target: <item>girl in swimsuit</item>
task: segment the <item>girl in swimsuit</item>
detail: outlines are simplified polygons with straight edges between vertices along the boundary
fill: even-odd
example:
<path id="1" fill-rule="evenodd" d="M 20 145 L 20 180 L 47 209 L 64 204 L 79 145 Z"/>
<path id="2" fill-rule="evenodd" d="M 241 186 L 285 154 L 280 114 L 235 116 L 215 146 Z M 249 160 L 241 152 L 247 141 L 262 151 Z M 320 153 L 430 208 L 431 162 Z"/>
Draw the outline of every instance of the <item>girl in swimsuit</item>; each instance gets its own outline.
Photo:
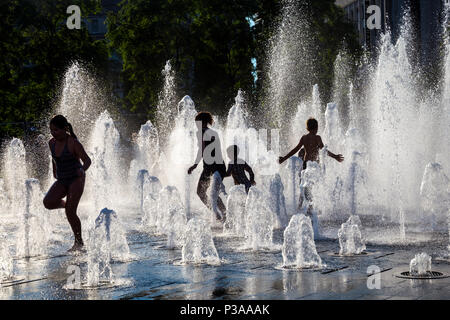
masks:
<path id="1" fill-rule="evenodd" d="M 47 193 L 43 201 L 45 208 L 50 210 L 64 208 L 66 216 L 74 234 L 75 242 L 73 246 L 69 251 L 73 251 L 80 250 L 83 246 L 81 227 L 81 222 L 77 215 L 77 208 L 80 200 L 83 193 L 85 180 L 85 171 L 91 166 L 91 160 L 74 133 L 72 126 L 63 115 L 57 115 L 50 120 L 50 130 L 53 137 L 49 142 L 49 145 L 53 160 L 53 175 L 57 180 L 51 187 Z"/>

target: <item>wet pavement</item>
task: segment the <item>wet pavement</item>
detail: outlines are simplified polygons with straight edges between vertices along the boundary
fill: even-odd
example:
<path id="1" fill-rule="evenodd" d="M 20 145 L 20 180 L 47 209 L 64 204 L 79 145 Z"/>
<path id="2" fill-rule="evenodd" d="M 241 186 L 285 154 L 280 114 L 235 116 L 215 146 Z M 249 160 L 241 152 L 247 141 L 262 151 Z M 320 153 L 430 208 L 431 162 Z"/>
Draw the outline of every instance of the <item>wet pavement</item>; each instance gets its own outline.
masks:
<path id="1" fill-rule="evenodd" d="M 136 230 L 126 233 L 130 249 L 135 258 L 127 262 L 113 262 L 112 269 L 117 279 L 130 281 L 129 285 L 100 287 L 95 289 L 69 290 L 63 289 L 73 272 L 73 266 L 79 266 L 82 278 L 87 272 L 86 255 L 76 256 L 66 255 L 62 248 L 69 247 L 70 242 L 61 244 L 59 253 L 54 251 L 50 257 L 37 257 L 15 260 L 15 282 L 4 283 L 0 291 L 0 299 L 202 299 L 240 299 L 244 300 L 261 299 L 450 299 L 450 278 L 427 280 L 413 280 L 395 277 L 401 272 L 409 271 L 409 261 L 418 253 L 424 251 L 433 256 L 432 269 L 450 276 L 450 261 L 447 253 L 448 235 L 434 235 L 438 240 L 406 245 L 367 243 L 367 254 L 355 257 L 341 257 L 336 254 L 339 249 L 338 239 L 327 238 L 316 241 L 317 250 L 326 266 L 320 270 L 285 270 L 280 268 L 282 261 L 281 247 L 282 241 L 282 231 L 274 231 L 274 242 L 280 245 L 278 250 L 267 252 L 242 252 L 237 249 L 244 243 L 242 238 L 224 236 L 216 229 L 214 233 L 214 241 L 223 263 L 219 266 L 201 265 L 180 265 L 181 249 L 171 250 L 165 248 L 165 238 Z M 375 283 L 378 276 L 380 280 L 380 288 L 369 288 Z M 376 274 L 367 273 L 369 267 L 376 270 Z"/>

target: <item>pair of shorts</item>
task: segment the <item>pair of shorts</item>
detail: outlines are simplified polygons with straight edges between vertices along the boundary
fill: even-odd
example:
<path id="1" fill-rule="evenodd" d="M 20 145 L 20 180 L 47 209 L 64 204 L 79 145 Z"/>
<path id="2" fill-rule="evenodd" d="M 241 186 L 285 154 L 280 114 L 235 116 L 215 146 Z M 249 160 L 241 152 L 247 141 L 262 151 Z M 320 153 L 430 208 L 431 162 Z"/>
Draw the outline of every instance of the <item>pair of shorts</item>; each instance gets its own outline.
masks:
<path id="1" fill-rule="evenodd" d="M 208 180 L 208 183 L 210 178 L 216 171 L 220 174 L 222 181 L 226 173 L 226 168 L 225 164 L 215 164 L 209 165 L 203 164 L 203 170 L 200 177 L 200 180 Z"/>

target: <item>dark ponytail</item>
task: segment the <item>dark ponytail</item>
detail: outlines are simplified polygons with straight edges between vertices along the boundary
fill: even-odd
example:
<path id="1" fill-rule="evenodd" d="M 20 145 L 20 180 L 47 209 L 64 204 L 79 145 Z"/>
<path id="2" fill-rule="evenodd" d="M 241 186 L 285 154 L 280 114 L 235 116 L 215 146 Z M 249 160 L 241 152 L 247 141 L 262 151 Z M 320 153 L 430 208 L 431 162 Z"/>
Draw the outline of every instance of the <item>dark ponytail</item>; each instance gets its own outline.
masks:
<path id="1" fill-rule="evenodd" d="M 55 115 L 50 121 L 50 125 L 53 125 L 60 129 L 64 130 L 69 131 L 70 135 L 75 139 L 78 140 L 77 137 L 73 131 L 73 127 L 72 126 L 67 120 L 64 116 L 60 115 Z"/>
<path id="2" fill-rule="evenodd" d="M 67 124 L 69 131 L 70 135 L 76 140 L 78 140 L 78 139 L 74 132 L 73 133 L 73 128 L 71 124 L 69 123 L 67 123 Z"/>

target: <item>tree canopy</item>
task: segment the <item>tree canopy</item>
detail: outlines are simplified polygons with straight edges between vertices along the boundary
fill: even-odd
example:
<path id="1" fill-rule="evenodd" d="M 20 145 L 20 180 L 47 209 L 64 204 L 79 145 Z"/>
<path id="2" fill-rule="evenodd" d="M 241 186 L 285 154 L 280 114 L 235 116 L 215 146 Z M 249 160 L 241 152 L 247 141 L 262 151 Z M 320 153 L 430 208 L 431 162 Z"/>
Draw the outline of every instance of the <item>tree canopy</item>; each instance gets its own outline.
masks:
<path id="1" fill-rule="evenodd" d="M 59 85 L 65 70 L 71 62 L 79 60 L 94 66 L 96 70 L 105 70 L 108 53 L 106 46 L 103 42 L 93 40 L 89 35 L 86 28 L 69 30 L 66 26 L 67 15 L 66 10 L 69 5 L 79 5 L 83 16 L 97 12 L 100 8 L 96 0 L 80 1 L 68 0 L 60 1 L 44 0 L 40 1 L 22 0 L 0 1 L 0 31 L 2 38 L 0 45 L 0 55 L 2 59 L 0 63 L 0 122 L 30 122 L 38 120 L 50 109 L 56 98 L 59 90 Z M 5 134 L 14 135 L 23 135 L 23 126 L 10 125 L 0 125 L 0 137 Z"/>
<path id="2" fill-rule="evenodd" d="M 158 101 L 158 94 L 162 88 L 162 69 L 169 59 L 175 71 L 177 88 L 180 95 L 190 94 L 200 109 L 205 109 L 223 116 L 231 105 L 239 87 L 246 92 L 253 109 L 258 109 L 267 78 L 264 64 L 267 59 L 269 41 L 276 32 L 284 0 L 123 0 L 118 4 L 119 10 L 108 14 L 107 24 L 108 30 L 104 40 L 96 40 L 90 36 L 84 23 L 80 30 L 66 28 L 67 10 L 68 5 L 80 5 L 83 19 L 102 10 L 99 0 L 12 0 L 0 3 L 0 31 L 3 37 L 0 46 L 1 59 L 0 64 L 0 123 L 34 121 L 42 118 L 52 107 L 60 91 L 60 82 L 67 67 L 75 60 L 90 65 L 93 71 L 105 76 L 108 68 L 108 55 L 117 54 L 122 62 L 120 74 L 124 85 L 124 96 L 121 102 L 122 107 L 131 112 L 142 113 L 153 119 Z M 326 98 L 330 94 L 333 74 L 333 62 L 342 43 L 346 41 L 349 51 L 358 52 L 358 44 L 352 26 L 345 22 L 342 10 L 335 6 L 333 0 L 300 0 L 305 6 L 316 41 L 317 51 L 315 58 L 318 70 L 316 76 Z M 23 128 L 13 125 L 0 125 L 0 135 L 20 135 Z"/>

